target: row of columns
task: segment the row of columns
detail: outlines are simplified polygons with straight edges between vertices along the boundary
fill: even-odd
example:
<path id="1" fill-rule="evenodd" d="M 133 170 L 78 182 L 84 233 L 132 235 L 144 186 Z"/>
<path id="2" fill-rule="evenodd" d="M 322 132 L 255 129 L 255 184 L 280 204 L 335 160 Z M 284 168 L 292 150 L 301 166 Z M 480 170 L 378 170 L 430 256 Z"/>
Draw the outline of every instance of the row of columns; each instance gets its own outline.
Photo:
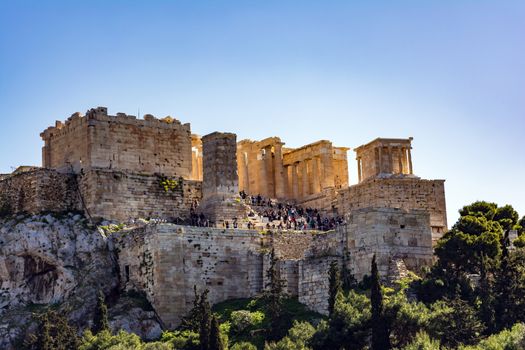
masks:
<path id="1" fill-rule="evenodd" d="M 331 158 L 323 154 L 319 156 L 315 156 L 311 158 L 307 158 L 284 166 L 285 168 L 284 174 L 286 175 L 286 198 L 300 199 L 310 195 L 321 192 L 325 188 L 334 186 L 333 165 Z"/>
<path id="2" fill-rule="evenodd" d="M 386 146 L 389 159 L 388 165 L 383 163 L 383 146 L 376 147 L 378 158 L 376 162 L 376 175 L 381 173 L 402 174 L 413 174 L 413 170 L 411 152 L 411 147 L 406 147 L 390 146 Z M 363 169 L 363 160 L 361 157 L 357 157 L 358 173 L 358 181 L 360 182 L 364 180 Z M 397 170 L 394 166 L 394 153 L 397 153 Z"/>

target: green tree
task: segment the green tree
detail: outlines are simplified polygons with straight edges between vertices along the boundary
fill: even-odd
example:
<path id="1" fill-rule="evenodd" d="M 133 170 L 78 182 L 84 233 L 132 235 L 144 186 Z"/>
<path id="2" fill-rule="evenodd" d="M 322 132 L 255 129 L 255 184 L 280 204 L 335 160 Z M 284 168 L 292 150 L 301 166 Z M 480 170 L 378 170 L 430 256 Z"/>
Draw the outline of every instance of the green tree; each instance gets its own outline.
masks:
<path id="1" fill-rule="evenodd" d="M 340 271 L 338 267 L 337 261 L 332 261 L 330 265 L 329 272 L 329 288 L 328 311 L 330 316 L 333 312 L 336 298 L 338 292 L 342 291 Z"/>
<path id="2" fill-rule="evenodd" d="M 389 336 L 388 324 L 387 323 L 383 313 L 383 299 L 379 274 L 378 271 L 375 253 L 372 260 L 371 271 L 371 300 L 372 320 L 371 318 L 372 326 L 372 350 L 386 350 L 391 348 Z"/>
<path id="3" fill-rule="evenodd" d="M 492 275 L 490 269 L 488 258 L 482 255 L 481 269 L 479 286 L 477 291 L 479 298 L 480 303 L 479 312 L 480 318 L 483 322 L 485 326 L 488 333 L 490 334 L 494 331 L 495 319 L 494 302 L 495 304 L 494 291 L 494 283 Z"/>
<path id="4" fill-rule="evenodd" d="M 207 298 L 209 292 L 210 291 L 206 289 L 201 295 L 199 305 L 199 309 L 201 316 L 199 332 L 201 350 L 210 350 L 210 344 L 211 322 L 211 308 Z"/>
<path id="5" fill-rule="evenodd" d="M 61 315 L 57 312 L 52 310 L 47 310 L 45 313 L 35 316 L 39 323 L 37 336 L 29 340 L 26 345 L 29 349 L 48 350 L 62 350 L 77 349 L 79 345 L 79 341 L 76 328 L 70 325 L 65 317 Z"/>
<path id="6" fill-rule="evenodd" d="M 505 205 L 505 206 L 497 208 L 494 216 L 493 220 L 498 222 L 502 227 L 505 231 L 513 229 L 518 223 L 519 216 L 515 209 L 510 205 Z"/>
<path id="7" fill-rule="evenodd" d="M 466 206 L 459 210 L 460 216 L 467 216 L 484 217 L 488 220 L 493 220 L 497 210 L 497 204 L 483 201 L 478 201 Z"/>
<path id="8" fill-rule="evenodd" d="M 95 333 L 105 330 L 109 330 L 108 311 L 107 307 L 105 303 L 105 297 L 102 291 L 99 291 L 99 293 L 93 321 L 93 325 L 92 330 Z"/>
<path id="9" fill-rule="evenodd" d="M 198 332 L 199 330 L 202 317 L 200 311 L 200 298 L 198 294 L 196 285 L 194 285 L 194 295 L 193 306 L 186 316 L 181 319 L 181 325 L 177 328 L 180 330 L 188 330 L 194 332 Z"/>
<path id="10" fill-rule="evenodd" d="M 266 288 L 263 294 L 263 298 L 265 302 L 269 326 L 269 340 L 275 340 L 280 338 L 284 335 L 283 332 L 287 329 L 283 326 L 284 318 L 283 303 L 286 296 L 285 289 L 285 280 L 280 278 L 277 268 L 277 261 L 273 248 L 270 255 L 270 265 L 267 274 L 268 283 L 267 283 Z"/>
<path id="11" fill-rule="evenodd" d="M 221 338 L 221 335 L 219 326 L 219 322 L 216 316 L 214 315 L 211 320 L 210 330 L 209 343 L 209 350 L 222 350 L 224 349 L 224 345 Z"/>
<path id="12" fill-rule="evenodd" d="M 474 344 L 480 339 L 484 331 L 484 327 L 482 323 L 478 318 L 476 310 L 467 302 L 459 297 L 458 293 L 455 298 L 451 300 L 438 301 L 432 305 L 432 313 L 430 319 L 428 332 L 434 339 L 440 339 L 443 345 L 453 348 L 463 344 L 465 345 Z"/>
<path id="13" fill-rule="evenodd" d="M 499 329 L 510 328 L 515 322 L 525 322 L 525 249 L 519 249 L 509 252 L 505 251 L 499 268 L 496 273 L 495 282 L 495 312 L 496 324 Z"/>

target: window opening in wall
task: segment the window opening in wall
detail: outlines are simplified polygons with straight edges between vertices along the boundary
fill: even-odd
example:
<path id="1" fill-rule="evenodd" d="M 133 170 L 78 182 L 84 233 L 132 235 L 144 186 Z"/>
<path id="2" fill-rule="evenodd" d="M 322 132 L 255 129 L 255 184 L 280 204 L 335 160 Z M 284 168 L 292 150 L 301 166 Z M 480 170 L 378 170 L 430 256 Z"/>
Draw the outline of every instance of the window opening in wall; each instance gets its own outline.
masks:
<path id="1" fill-rule="evenodd" d="M 130 272 L 129 265 L 126 265 L 125 268 L 125 272 L 126 282 L 129 282 L 130 278 Z"/>

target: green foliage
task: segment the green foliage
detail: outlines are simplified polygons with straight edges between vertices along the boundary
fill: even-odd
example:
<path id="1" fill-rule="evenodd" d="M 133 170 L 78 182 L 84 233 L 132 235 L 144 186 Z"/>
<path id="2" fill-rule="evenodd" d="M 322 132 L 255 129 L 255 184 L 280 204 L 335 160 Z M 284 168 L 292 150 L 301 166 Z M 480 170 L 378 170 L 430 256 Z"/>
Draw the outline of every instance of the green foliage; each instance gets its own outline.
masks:
<path id="1" fill-rule="evenodd" d="M 525 249 L 517 249 L 517 250 L 504 255 L 500 266 L 496 274 L 494 286 L 495 300 L 495 313 L 496 323 L 499 329 L 510 328 L 515 322 L 525 322 L 525 286 Z"/>
<path id="2" fill-rule="evenodd" d="M 99 291 L 99 293 L 96 310 L 94 315 L 92 331 L 95 333 L 106 330 L 109 330 L 108 311 L 107 307 L 105 303 L 105 297 L 102 291 Z"/>
<path id="3" fill-rule="evenodd" d="M 341 275 L 336 261 L 332 261 L 330 265 L 329 273 L 329 288 L 328 311 L 331 316 L 333 311 L 336 297 L 337 293 L 342 290 Z"/>
<path id="4" fill-rule="evenodd" d="M 201 346 L 201 350 L 210 350 L 210 345 L 211 319 L 211 308 L 207 298 L 209 291 L 206 289 L 201 295 L 199 303 L 199 310 L 201 317 L 200 322 L 199 333 L 199 337 Z"/>
<path id="5" fill-rule="evenodd" d="M 186 316 L 182 318 L 181 323 L 179 327 L 180 330 L 189 330 L 198 333 L 202 317 L 200 310 L 200 297 L 197 292 L 197 288 L 194 284 L 194 295 L 193 306 Z"/>
<path id="6" fill-rule="evenodd" d="M 195 332 L 188 330 L 178 330 L 173 332 L 167 331 L 163 332 L 160 341 L 164 343 L 168 343 L 172 345 L 175 349 L 182 350 L 200 350 L 199 334 Z"/>
<path id="7" fill-rule="evenodd" d="M 288 331 L 288 335 L 279 341 L 277 342 L 267 343 L 264 348 L 266 350 L 307 350 L 311 349 L 307 345 L 315 332 L 315 328 L 311 324 L 307 322 L 300 322 L 294 321 L 293 327 Z"/>
<path id="8" fill-rule="evenodd" d="M 525 349 L 525 324 L 520 323 L 513 326 L 511 330 L 507 329 L 497 334 L 491 336 L 483 340 L 478 344 L 474 346 L 460 346 L 459 349 L 462 350 L 520 350 Z"/>
<path id="9" fill-rule="evenodd" d="M 85 332 L 78 350 L 126 350 L 130 349 L 137 350 L 169 350 L 174 349 L 173 345 L 169 343 L 161 341 L 159 342 L 145 343 L 141 341 L 140 337 L 135 334 L 126 332 L 122 330 L 115 335 L 113 335 L 107 330 L 103 330 L 95 335 L 89 330 Z"/>
<path id="10" fill-rule="evenodd" d="M 36 336 L 31 336 L 26 342 L 27 349 L 52 350 L 58 350 L 75 349 L 78 347 L 79 341 L 76 328 L 70 325 L 65 317 L 53 310 L 48 309 L 45 313 L 34 316 L 39 322 L 38 330 Z"/>
<path id="11" fill-rule="evenodd" d="M 167 193 L 167 192 L 181 190 L 182 188 L 182 178 L 176 179 L 163 176 L 160 180 L 159 183 L 160 187 Z"/>
<path id="12" fill-rule="evenodd" d="M 432 305 L 432 313 L 429 322 L 429 334 L 435 338 L 440 339 L 443 345 L 451 347 L 456 347 L 459 345 L 475 344 L 481 337 L 484 330 L 484 326 L 478 317 L 475 309 L 465 301 L 457 297 L 451 300 L 439 301 Z"/>
<path id="13" fill-rule="evenodd" d="M 257 347 L 251 343 L 249 342 L 240 342 L 232 345 L 229 349 L 230 350 L 257 350 Z"/>
<path id="14" fill-rule="evenodd" d="M 376 261 L 376 257 L 374 254 L 372 262 L 371 271 L 372 277 L 371 294 L 372 326 L 372 350 L 386 350 L 391 348 L 388 326 L 385 316 L 383 313 L 383 299 L 380 280 Z"/>
<path id="15" fill-rule="evenodd" d="M 400 348 L 411 342 L 417 334 L 423 330 L 428 329 L 431 315 L 430 309 L 420 302 L 409 302 L 405 294 L 404 289 L 385 298 L 384 313 L 389 327 L 392 346 Z"/>
<path id="16" fill-rule="evenodd" d="M 318 326 L 316 332 L 312 338 L 311 345 L 314 349 L 337 349 L 346 344 L 352 344 L 352 348 L 359 349 L 363 348 L 367 343 L 370 333 L 371 310 L 370 299 L 364 295 L 360 294 L 352 289 L 346 296 L 342 293 L 338 293 L 334 307 L 334 311 L 331 317 L 328 321 L 321 321 Z"/>
<path id="17" fill-rule="evenodd" d="M 251 312 L 247 310 L 240 310 L 231 312 L 231 325 L 236 333 L 241 334 L 248 330 L 252 330 L 261 327 L 265 317 L 264 313 L 260 311 Z"/>
<path id="18" fill-rule="evenodd" d="M 218 320 L 216 316 L 212 316 L 210 327 L 209 342 L 209 346 L 207 350 L 224 350 L 224 345 L 221 337 L 221 333 Z"/>
<path id="19" fill-rule="evenodd" d="M 283 304 L 286 294 L 284 290 L 285 286 L 285 280 L 280 278 L 277 268 L 277 261 L 273 248 L 270 255 L 270 265 L 267 274 L 268 282 L 265 290 L 263 294 L 263 299 L 265 304 L 266 314 L 268 321 L 269 328 L 268 329 L 268 338 L 271 340 L 276 340 L 283 336 L 283 334 L 286 330 L 286 318 L 283 313 Z"/>
<path id="20" fill-rule="evenodd" d="M 441 350 L 440 342 L 431 338 L 426 332 L 418 332 L 411 343 L 401 349 L 405 350 Z"/>
<path id="21" fill-rule="evenodd" d="M 436 254 L 439 259 L 439 265 L 444 268 L 457 275 L 461 273 L 480 273 L 481 255 L 482 254 L 491 259 L 497 259 L 501 253 L 501 243 L 503 236 L 502 228 L 498 222 L 488 220 L 483 216 L 478 217 L 474 216 L 464 216 L 459 218 L 457 223 L 439 241 L 435 251 Z"/>
<path id="22" fill-rule="evenodd" d="M 505 205 L 505 206 L 497 208 L 493 220 L 498 222 L 504 230 L 511 230 L 514 226 L 518 224 L 519 215 L 518 214 L 511 205 Z"/>
<path id="23" fill-rule="evenodd" d="M 484 217 L 488 220 L 493 220 L 495 214 L 497 209 L 497 204 L 483 201 L 477 201 L 460 209 L 459 212 L 461 216 L 467 216 Z"/>

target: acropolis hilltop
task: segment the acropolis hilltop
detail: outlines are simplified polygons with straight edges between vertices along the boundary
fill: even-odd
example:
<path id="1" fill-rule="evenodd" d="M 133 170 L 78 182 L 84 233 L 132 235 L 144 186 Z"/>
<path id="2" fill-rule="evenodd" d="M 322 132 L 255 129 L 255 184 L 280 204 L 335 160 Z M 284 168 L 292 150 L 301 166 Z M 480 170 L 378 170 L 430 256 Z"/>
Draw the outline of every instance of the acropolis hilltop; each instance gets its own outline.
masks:
<path id="1" fill-rule="evenodd" d="M 447 229 L 444 180 L 422 179 L 415 175 L 411 152 L 413 138 L 378 138 L 351 150 L 352 140 L 347 140 L 347 145 L 334 145 L 330 140 L 318 140 L 298 148 L 287 148 L 284 140 L 276 136 L 258 140 L 238 140 L 232 132 L 216 132 L 201 137 L 192 131 L 189 124 L 169 117 L 159 118 L 147 114 L 141 119 L 122 113 L 110 116 L 106 107 L 97 107 L 55 123 L 41 133 L 43 144 L 41 167 L 21 167 L 12 173 L 0 176 L 0 198 L 5 210 L 15 213 L 31 213 L 79 211 L 93 222 L 134 222 L 140 219 L 156 220 L 159 224 L 129 229 L 129 234 L 116 239 L 122 289 L 143 291 L 164 322 L 174 326 L 191 306 L 194 285 L 209 287 L 211 302 L 256 295 L 263 289 L 268 259 L 268 249 L 272 248 L 278 257 L 281 274 L 287 280 L 287 291 L 309 307 L 320 312 L 326 312 L 326 272 L 332 260 L 346 266 L 358 277 L 369 273 L 371 257 L 376 254 L 381 275 L 385 278 L 393 278 L 404 270 L 418 271 L 432 262 L 432 245 Z M 348 174 L 348 151 L 355 151 L 358 174 Z M 352 175 L 358 184 L 349 186 Z"/>

